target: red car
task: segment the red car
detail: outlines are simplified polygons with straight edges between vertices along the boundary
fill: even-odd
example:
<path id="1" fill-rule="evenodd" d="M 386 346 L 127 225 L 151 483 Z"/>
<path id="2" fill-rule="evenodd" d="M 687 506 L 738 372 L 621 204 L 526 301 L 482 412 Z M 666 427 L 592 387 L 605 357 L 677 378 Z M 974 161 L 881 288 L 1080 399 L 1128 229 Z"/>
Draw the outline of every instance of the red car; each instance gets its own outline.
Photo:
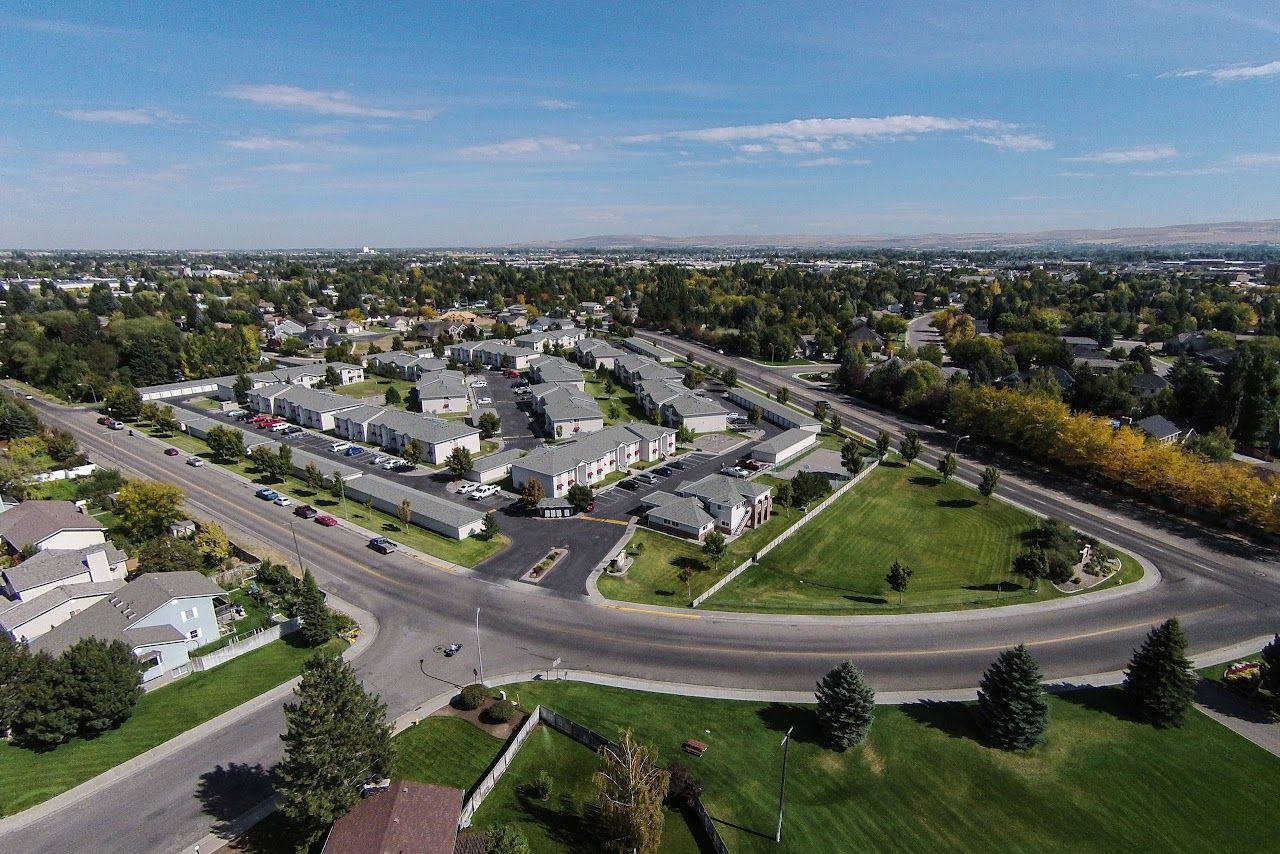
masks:
<path id="1" fill-rule="evenodd" d="M 326 527 L 332 527 L 338 525 L 338 520 L 331 516 L 327 515 L 317 515 L 314 521 L 319 524 Z"/>
<path id="2" fill-rule="evenodd" d="M 97 419 L 97 424 L 104 426 L 109 426 L 113 423 L 113 419 L 107 416 L 102 416 Z"/>
<path id="3" fill-rule="evenodd" d="M 171 448 L 173 447 L 165 449 L 164 454 L 167 456 L 178 456 L 180 452 L 177 448 Z"/>
<path id="4" fill-rule="evenodd" d="M 505 369 L 502 374 L 506 377 L 515 379 L 520 377 L 520 372 L 513 369 Z"/>

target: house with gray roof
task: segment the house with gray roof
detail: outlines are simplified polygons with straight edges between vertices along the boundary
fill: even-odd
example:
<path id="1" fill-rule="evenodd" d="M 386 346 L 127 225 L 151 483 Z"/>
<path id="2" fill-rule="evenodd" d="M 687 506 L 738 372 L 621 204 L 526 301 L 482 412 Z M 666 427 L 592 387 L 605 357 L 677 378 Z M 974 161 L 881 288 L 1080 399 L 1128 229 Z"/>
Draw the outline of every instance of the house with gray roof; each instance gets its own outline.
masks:
<path id="1" fill-rule="evenodd" d="M 616 425 L 594 433 L 533 451 L 511 463 L 511 474 L 514 487 L 521 491 L 530 479 L 539 480 L 546 496 L 563 497 L 571 486 L 580 483 L 591 486 L 598 484 L 610 475 L 641 461 L 656 461 L 673 455 L 676 449 L 675 430 L 650 424 L 631 423 Z"/>
<path id="2" fill-rule="evenodd" d="M 676 358 L 674 354 L 642 338 L 633 336 L 621 340 L 621 346 L 625 349 L 658 363 L 665 364 L 673 363 Z"/>
<path id="3" fill-rule="evenodd" d="M 469 406 L 469 399 L 464 375 L 457 371 L 443 370 L 427 374 L 415 384 L 421 411 L 429 413 L 465 413 Z"/>
<path id="4" fill-rule="evenodd" d="M 575 355 L 580 365 L 591 370 L 595 370 L 602 367 L 607 370 L 612 370 L 617 359 L 627 355 L 627 352 L 613 346 L 604 340 L 596 338 L 586 338 L 576 343 Z"/>
<path id="5" fill-rule="evenodd" d="M 474 455 L 480 452 L 480 430 L 459 420 L 445 420 L 389 407 L 359 406 L 335 416 L 334 434 L 348 440 L 377 445 L 401 455 L 411 440 L 416 440 L 423 451 L 424 460 L 431 464 L 441 464 L 455 447 L 464 447 Z"/>
<path id="6" fill-rule="evenodd" d="M 1192 428 L 1182 428 L 1160 415 L 1153 415 L 1134 422 L 1133 427 L 1141 431 L 1154 441 L 1166 444 L 1180 443 L 1185 441 L 1195 434 Z"/>
<path id="7" fill-rule="evenodd" d="M 75 550 L 103 544 L 106 540 L 104 525 L 71 501 L 28 500 L 0 514 L 0 539 L 10 554 L 16 554 L 29 544 L 39 550 Z"/>
<path id="8" fill-rule="evenodd" d="M 682 427 L 694 433 L 717 432 L 727 429 L 728 412 L 722 405 L 704 394 L 687 389 L 682 382 L 671 379 L 662 379 L 653 381 L 638 381 L 635 387 L 637 401 L 649 415 L 657 414 L 661 423 L 678 429 Z"/>
<path id="9" fill-rule="evenodd" d="M 681 498 L 694 498 L 699 502 L 703 510 L 715 520 L 716 527 L 728 535 L 737 535 L 746 527 L 755 527 L 768 520 L 772 512 L 772 487 L 747 480 L 735 478 L 720 474 L 710 474 L 696 481 L 682 483 L 673 490 L 675 495 Z"/>
<path id="10" fill-rule="evenodd" d="M 694 497 L 678 497 L 665 493 L 655 494 L 645 498 L 645 503 L 650 503 L 656 494 L 665 500 L 661 503 L 651 505 L 645 514 L 646 524 L 655 529 L 700 542 L 716 527 L 716 520 L 704 510 L 702 503 Z"/>
<path id="11" fill-rule="evenodd" d="M 666 365 L 662 365 L 646 357 L 638 355 L 627 355 L 615 358 L 613 368 L 615 376 L 626 388 L 633 388 L 642 382 L 655 382 L 669 380 L 680 383 L 684 375 L 679 371 Z"/>
<path id="12" fill-rule="evenodd" d="M 92 637 L 107 641 L 121 640 L 148 666 L 140 679 L 144 683 L 187 667 L 189 651 L 218 639 L 219 633 L 214 601 L 225 594 L 220 587 L 197 571 L 176 572 L 143 574 L 36 638 L 31 644 L 32 650 L 56 656 L 82 639 Z"/>
<path id="13" fill-rule="evenodd" d="M 562 358 L 550 356 L 544 356 L 533 359 L 529 364 L 530 376 L 536 384 L 553 383 L 573 387 L 580 391 L 584 390 L 585 384 L 582 369 L 578 366 Z"/>

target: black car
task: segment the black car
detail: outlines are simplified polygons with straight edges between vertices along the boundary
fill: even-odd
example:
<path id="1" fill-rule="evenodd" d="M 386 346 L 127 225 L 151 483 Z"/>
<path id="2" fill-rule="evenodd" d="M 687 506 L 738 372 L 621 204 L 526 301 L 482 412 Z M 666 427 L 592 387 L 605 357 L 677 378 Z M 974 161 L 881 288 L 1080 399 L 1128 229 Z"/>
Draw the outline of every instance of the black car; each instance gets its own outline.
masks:
<path id="1" fill-rule="evenodd" d="M 673 469 L 667 466 L 661 466 L 654 470 L 655 474 L 662 477 L 667 477 L 673 474 Z"/>
<path id="2" fill-rule="evenodd" d="M 634 480 L 629 479 L 619 482 L 618 486 L 623 489 L 630 491 L 635 491 L 640 488 L 640 484 Z"/>
<path id="3" fill-rule="evenodd" d="M 384 555 L 394 553 L 397 548 L 397 544 L 385 537 L 379 537 L 369 540 L 369 546 L 370 548 Z"/>

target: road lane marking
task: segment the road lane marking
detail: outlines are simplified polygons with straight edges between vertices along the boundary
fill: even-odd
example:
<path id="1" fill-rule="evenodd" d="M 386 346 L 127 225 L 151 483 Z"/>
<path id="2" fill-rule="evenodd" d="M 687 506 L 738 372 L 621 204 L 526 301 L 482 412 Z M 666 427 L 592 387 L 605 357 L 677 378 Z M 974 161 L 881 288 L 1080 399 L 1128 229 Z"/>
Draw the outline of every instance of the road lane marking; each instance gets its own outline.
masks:
<path id="1" fill-rule="evenodd" d="M 585 521 L 597 522 L 618 525 L 625 527 L 630 523 L 624 521 L 597 517 L 585 515 L 580 515 L 578 518 Z"/>

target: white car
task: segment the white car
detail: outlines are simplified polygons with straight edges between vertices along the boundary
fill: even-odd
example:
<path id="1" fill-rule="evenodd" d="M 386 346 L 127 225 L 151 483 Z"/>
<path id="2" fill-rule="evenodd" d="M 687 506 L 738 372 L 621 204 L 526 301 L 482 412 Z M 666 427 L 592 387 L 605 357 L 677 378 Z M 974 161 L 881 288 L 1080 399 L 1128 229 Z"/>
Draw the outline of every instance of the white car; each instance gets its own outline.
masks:
<path id="1" fill-rule="evenodd" d="M 470 495 L 470 500 L 482 500 L 497 494 L 500 491 L 498 486 L 490 484 L 488 485 L 479 486 L 472 491 Z"/>
<path id="2" fill-rule="evenodd" d="M 486 380 L 480 379 L 473 382 L 472 385 L 473 388 L 486 388 L 488 384 Z"/>
<path id="3" fill-rule="evenodd" d="M 275 505 L 284 507 L 285 506 L 289 506 L 291 502 L 288 496 L 283 495 L 279 495 L 272 501 Z"/>
<path id="4" fill-rule="evenodd" d="M 728 476 L 741 479 L 746 479 L 750 477 L 752 473 L 747 470 L 740 467 L 734 466 L 732 467 L 727 467 L 722 470 L 722 473 Z"/>
<path id="5" fill-rule="evenodd" d="M 286 423 L 282 423 L 274 426 L 270 428 L 270 432 L 275 433 L 282 433 L 290 429 L 292 425 Z"/>
<path id="6" fill-rule="evenodd" d="M 476 399 L 476 403 L 479 405 L 483 405 L 492 404 L 492 399 L 488 397 L 481 397 Z"/>
<path id="7" fill-rule="evenodd" d="M 187 465 L 194 467 L 203 467 L 205 464 L 205 460 L 197 456 L 192 456 L 186 460 Z"/>
<path id="8" fill-rule="evenodd" d="M 473 482 L 463 482 L 457 489 L 457 494 L 466 494 L 471 492 L 478 488 L 480 484 Z"/>
<path id="9" fill-rule="evenodd" d="M 379 466 L 388 461 L 389 457 L 384 454 L 377 454 L 370 462 L 371 465 L 377 465 Z"/>
<path id="10" fill-rule="evenodd" d="M 347 442 L 338 442 L 330 445 L 329 451 L 332 453 L 341 453 L 352 446 Z"/>
<path id="11" fill-rule="evenodd" d="M 381 468 L 385 470 L 390 470 L 401 462 L 397 459 L 392 458 L 381 464 Z"/>

